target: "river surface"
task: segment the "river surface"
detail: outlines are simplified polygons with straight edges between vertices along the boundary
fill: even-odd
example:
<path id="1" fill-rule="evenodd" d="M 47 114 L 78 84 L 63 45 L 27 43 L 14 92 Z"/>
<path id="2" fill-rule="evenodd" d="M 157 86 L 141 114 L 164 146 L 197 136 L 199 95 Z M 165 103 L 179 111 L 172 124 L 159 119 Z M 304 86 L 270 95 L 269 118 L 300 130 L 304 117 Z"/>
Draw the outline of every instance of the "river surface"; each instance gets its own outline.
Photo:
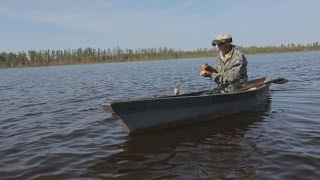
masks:
<path id="1" fill-rule="evenodd" d="M 247 55 L 249 79 L 265 76 L 276 77 L 285 77 L 291 81 L 282 85 L 273 84 L 267 101 L 250 111 L 209 122 L 194 124 L 130 137 L 108 113 L 104 112 L 99 104 L 116 100 L 134 99 L 158 95 L 171 95 L 175 82 L 182 82 L 180 89 L 182 93 L 209 89 L 210 80 L 198 76 L 199 65 L 205 62 L 213 64 L 215 59 L 209 58 L 100 64 L 25 68 L 0 69 L 0 179 L 184 179 L 320 179 L 320 52 L 301 52 L 293 53 L 258 55 Z"/>

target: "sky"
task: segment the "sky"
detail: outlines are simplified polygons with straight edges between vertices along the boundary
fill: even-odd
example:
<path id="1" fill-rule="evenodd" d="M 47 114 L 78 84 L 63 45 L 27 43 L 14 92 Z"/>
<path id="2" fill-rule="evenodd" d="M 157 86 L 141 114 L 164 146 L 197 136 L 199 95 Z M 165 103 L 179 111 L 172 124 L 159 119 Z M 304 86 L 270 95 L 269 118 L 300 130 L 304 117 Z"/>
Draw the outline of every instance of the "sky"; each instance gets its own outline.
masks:
<path id="1" fill-rule="evenodd" d="M 0 51 L 13 52 L 20 51 L 54 49 L 98 48 L 105 49 L 119 47 L 123 49 L 128 48 L 134 49 L 139 48 L 156 48 L 165 47 L 186 50 L 195 50 L 199 48 L 211 48 L 211 42 L 219 34 L 226 32 L 232 35 L 234 44 L 244 46 L 262 46 L 294 43 L 305 44 L 320 41 L 320 0 L 314 0 L 193 0 L 0 0 Z"/>

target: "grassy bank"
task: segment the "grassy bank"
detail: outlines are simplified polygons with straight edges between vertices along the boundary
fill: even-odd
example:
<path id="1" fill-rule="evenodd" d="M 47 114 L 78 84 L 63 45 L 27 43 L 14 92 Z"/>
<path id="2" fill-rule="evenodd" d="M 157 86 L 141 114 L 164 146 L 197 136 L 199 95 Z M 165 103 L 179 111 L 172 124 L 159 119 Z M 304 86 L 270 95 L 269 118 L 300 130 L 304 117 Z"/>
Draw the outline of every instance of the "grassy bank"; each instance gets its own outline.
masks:
<path id="1" fill-rule="evenodd" d="M 118 47 L 111 49 L 103 50 L 101 49 L 85 48 L 61 50 L 42 50 L 38 51 L 32 50 L 26 52 L 22 51 L 14 53 L 15 52 L 0 52 L 0 68 L 17 67 L 49 66 L 56 65 L 84 64 L 89 63 L 100 63 L 117 62 L 134 61 L 155 60 L 164 59 L 195 58 L 216 56 L 218 52 L 214 49 L 202 48 L 192 51 L 177 50 L 170 48 L 148 48 L 131 50 L 133 49 L 122 49 Z M 316 51 L 320 50 L 320 46 L 318 42 L 304 45 L 297 44 L 299 45 L 292 44 L 276 46 L 267 46 L 259 47 L 255 46 L 247 47 L 242 47 L 245 54 L 278 53 L 304 51 Z"/>

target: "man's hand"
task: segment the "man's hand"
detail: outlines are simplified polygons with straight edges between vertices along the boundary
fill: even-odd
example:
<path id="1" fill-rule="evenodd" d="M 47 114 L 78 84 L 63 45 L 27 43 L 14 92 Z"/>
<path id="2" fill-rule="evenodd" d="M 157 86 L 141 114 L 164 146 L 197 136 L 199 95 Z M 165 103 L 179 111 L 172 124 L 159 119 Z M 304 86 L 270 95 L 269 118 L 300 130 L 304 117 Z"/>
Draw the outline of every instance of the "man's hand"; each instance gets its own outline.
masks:
<path id="1" fill-rule="evenodd" d="M 200 66 L 202 72 L 203 70 L 206 71 L 211 72 L 212 73 L 217 71 L 206 63 L 205 63 Z"/>
<path id="2" fill-rule="evenodd" d="M 212 74 L 210 71 L 202 70 L 200 72 L 201 77 L 202 76 L 207 77 L 211 77 L 211 73 Z"/>
<path id="3" fill-rule="evenodd" d="M 207 70 L 209 66 L 207 63 L 203 63 L 205 64 L 201 64 L 200 68 L 202 69 L 200 70 Z"/>

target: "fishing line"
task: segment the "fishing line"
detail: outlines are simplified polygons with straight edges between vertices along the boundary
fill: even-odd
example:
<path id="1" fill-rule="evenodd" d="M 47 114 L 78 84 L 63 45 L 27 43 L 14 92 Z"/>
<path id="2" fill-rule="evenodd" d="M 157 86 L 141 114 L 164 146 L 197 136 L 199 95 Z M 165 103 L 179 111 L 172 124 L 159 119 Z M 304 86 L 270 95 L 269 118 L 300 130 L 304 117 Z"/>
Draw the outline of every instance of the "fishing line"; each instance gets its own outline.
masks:
<path id="1" fill-rule="evenodd" d="M 179 89 L 180 85 L 191 81 L 197 78 L 198 76 L 199 78 L 199 74 L 198 73 L 191 76 L 191 77 L 180 81 L 175 83 L 174 90 L 174 94 L 177 95 L 176 92 L 180 93 L 179 92 Z M 212 82 L 211 78 L 209 78 L 210 82 L 209 91 L 211 90 Z M 163 94 L 164 92 L 168 92 L 171 90 L 167 89 L 169 90 L 160 91 L 159 94 Z M 157 95 L 155 95 L 155 97 L 160 97 Z M 163 85 L 162 87 L 164 87 Z M 201 69 L 200 70 L 201 72 Z"/>
<path id="2" fill-rule="evenodd" d="M 208 92 L 209 91 L 211 90 L 212 83 L 212 79 L 210 77 L 209 81 L 210 79 L 210 84 Z"/>
<path id="3" fill-rule="evenodd" d="M 199 78 L 199 74 L 198 73 L 191 76 L 192 77 L 176 82 L 174 88 L 174 89 L 171 88 L 167 90 L 160 91 L 158 94 L 164 94 L 166 92 L 172 91 L 172 90 L 176 91 L 176 89 L 177 87 L 179 92 L 179 88 L 181 84 L 184 84 L 193 80 L 197 78 L 198 76 Z M 159 97 L 159 95 L 154 95 L 155 97 Z M 162 86 L 162 87 L 163 88 L 165 85 Z M 163 89 L 167 89 L 167 88 L 165 88 Z"/>

